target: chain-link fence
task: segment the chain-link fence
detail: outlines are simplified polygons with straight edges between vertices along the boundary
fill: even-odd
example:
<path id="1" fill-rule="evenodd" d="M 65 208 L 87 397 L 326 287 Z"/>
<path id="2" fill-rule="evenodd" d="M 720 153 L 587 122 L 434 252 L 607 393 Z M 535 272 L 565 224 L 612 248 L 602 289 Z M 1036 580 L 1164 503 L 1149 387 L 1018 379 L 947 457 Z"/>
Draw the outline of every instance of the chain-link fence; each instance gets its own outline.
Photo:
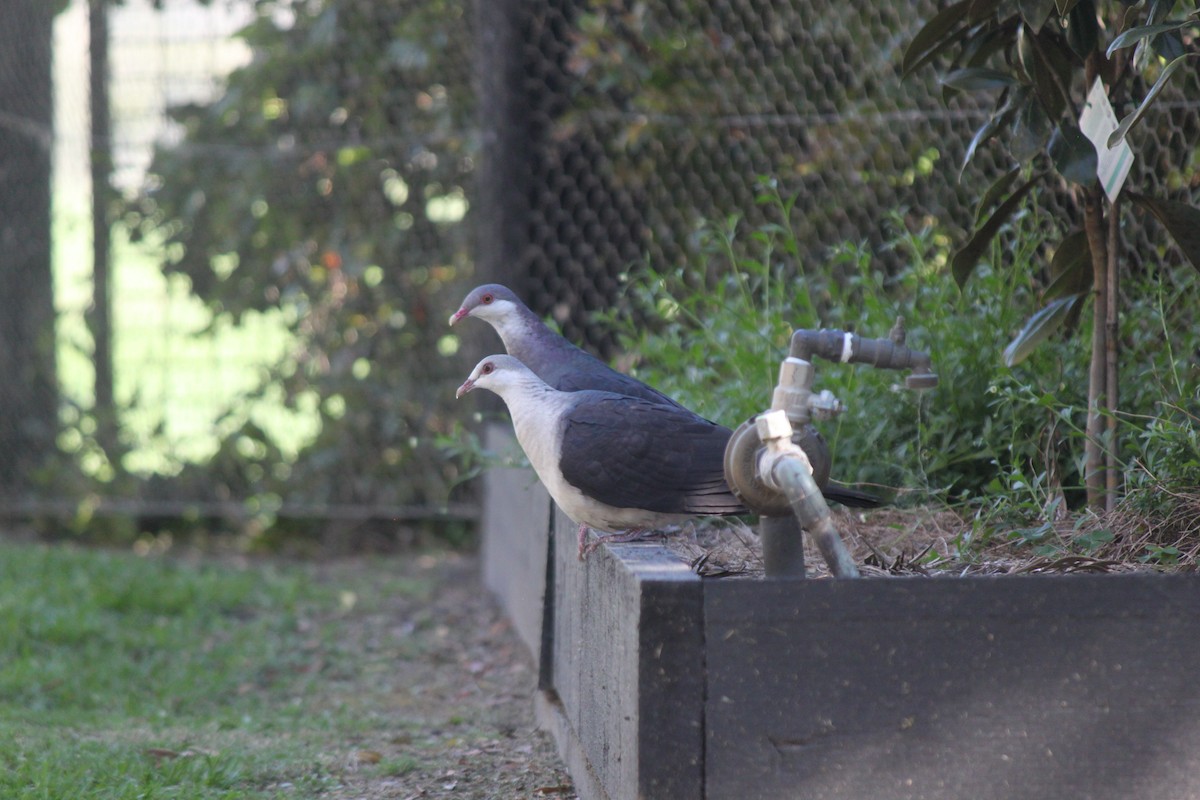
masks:
<path id="1" fill-rule="evenodd" d="M 0 159 L 33 167 L 31 176 L 8 175 L 0 201 L 36 210 L 39 162 L 22 157 L 48 136 L 49 79 L 30 75 L 28 64 L 50 64 L 36 46 L 55 44 L 54 296 L 47 306 L 46 247 L 3 273 L 4 372 L 2 469 L 6 509 L 87 519 L 92 510 L 247 519 L 383 520 L 470 517 L 470 498 L 459 485 L 471 465 L 453 457 L 464 438 L 452 389 L 489 340 L 485 330 L 447 331 L 444 321 L 467 287 L 483 280 L 507 281 L 574 338 L 610 353 L 614 342 L 590 312 L 622 302 L 621 275 L 646 263 L 706 270 L 695 233 L 702 222 L 741 214 L 748 229 L 768 219 L 756 202 L 759 175 L 798 197 L 793 220 L 806 263 L 817 266 L 840 241 L 884 241 L 883 218 L 895 208 L 964 228 L 980 188 L 1002 165 L 988 149 L 958 178 L 967 142 L 988 111 L 960 98 L 945 106 L 931 70 L 901 81 L 900 54 L 936 4 L 847 6 L 814 0 L 668 0 L 661 3 L 489 0 L 330 0 L 318 4 L 236 0 L 129 0 L 108 10 L 110 136 L 90 142 L 88 4 L 77 0 L 55 18 L 40 0 L 5 5 L 6 37 L 34 52 L 0 61 Z M 1139 155 L 1131 185 L 1197 198 L 1198 79 L 1194 70 L 1173 84 L 1134 139 Z M 98 324 L 90 249 L 93 217 L 111 232 L 110 324 Z M 1179 258 L 1154 223 L 1137 216 L 1124 235 L 1136 257 Z M 91 157 L 110 152 L 112 197 L 94 204 L 87 188 Z M 31 216 L 26 227 L 4 222 L 5 250 L 12 256 L 24 233 L 51 226 Z"/>
<path id="2" fill-rule="evenodd" d="M 528 241 L 513 275 L 543 314 L 557 314 L 571 335 L 607 348 L 612 340 L 582 313 L 566 318 L 564 308 L 592 310 L 619 301 L 619 276 L 647 260 L 660 268 L 701 263 L 695 232 L 701 224 L 740 214 L 744 233 L 770 219 L 756 201 L 759 175 L 776 181 L 785 197 L 798 196 L 792 221 L 807 264 L 820 266 L 832 247 L 846 241 L 879 244 L 888 237 L 883 224 L 888 211 L 906 209 L 911 220 L 931 216 L 961 233 L 973 223 L 976 199 L 1008 167 L 1004 156 L 984 146 L 960 177 L 960 167 L 973 133 L 992 114 L 992 97 L 958 95 L 947 104 L 930 67 L 903 81 L 899 64 L 907 44 L 940 3 L 848 6 L 811 0 L 693 2 L 675 0 L 653 4 L 612 2 L 548 3 L 527 11 L 523 24 L 524 103 L 506 121 L 527 130 L 534 145 L 528 152 Z M 1138 157 L 1128 183 L 1140 191 L 1197 198 L 1196 145 L 1200 130 L 1200 76 L 1194 71 L 1166 89 L 1169 95 L 1134 138 Z M 1168 251 L 1176 264 L 1180 257 L 1152 219 L 1140 218 L 1124 233 L 1134 265 Z M 1065 184 L 1058 197 L 1045 198 L 1051 214 L 1065 219 L 1069 201 Z"/>

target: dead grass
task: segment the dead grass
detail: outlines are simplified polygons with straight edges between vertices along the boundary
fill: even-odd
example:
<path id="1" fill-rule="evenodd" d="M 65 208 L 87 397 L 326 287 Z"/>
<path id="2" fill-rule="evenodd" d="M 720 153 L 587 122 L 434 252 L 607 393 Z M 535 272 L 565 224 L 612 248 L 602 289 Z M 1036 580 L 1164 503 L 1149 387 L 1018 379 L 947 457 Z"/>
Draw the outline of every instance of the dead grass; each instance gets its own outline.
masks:
<path id="1" fill-rule="evenodd" d="M 537 729 L 532 716 L 536 674 L 527 652 L 480 582 L 477 557 L 436 551 L 421 557 L 392 559 L 402 575 L 413 574 L 431 582 L 429 595 L 416 600 L 371 584 L 377 570 L 358 558 L 336 563 L 326 570 L 328 580 L 374 592 L 378 605 L 369 613 L 347 615 L 342 637 L 347 650 L 371 658 L 379 667 L 341 685 L 328 684 L 320 701 L 332 709 L 356 708 L 377 720 L 355 741 L 340 749 L 329 766 L 342 785 L 327 795 L 332 800 L 362 800 L 447 798 L 482 800 L 536 797 L 575 798 L 575 789 L 547 734 Z"/>
<path id="2" fill-rule="evenodd" d="M 1112 541 L 1098 550 L 1098 555 L 1118 561 L 1136 560 L 1149 552 L 1161 552 L 1171 556 L 1182 567 L 1194 569 L 1200 557 L 1200 489 L 1174 489 L 1159 487 L 1157 491 L 1160 510 L 1156 513 L 1146 513 L 1144 498 L 1135 495 L 1125 499 L 1112 513 L 1098 519 L 1093 524 L 1092 529 L 1106 529 L 1112 532 Z"/>
<path id="3" fill-rule="evenodd" d="M 864 576 L 964 576 L 968 575 L 1112 573 L 1138 571 L 1194 571 L 1200 561 L 1200 490 L 1160 490 L 1153 511 L 1148 511 L 1145 495 L 1130 496 L 1110 514 L 1096 516 L 1085 514 L 1067 515 L 1039 527 L 1036 547 L 1020 534 L 1020 528 L 970 517 L 948 508 L 885 508 L 868 511 L 833 508 L 834 519 Z M 763 573 L 761 547 L 756 534 L 740 522 L 719 520 L 700 524 L 669 541 L 669 546 L 700 575 L 712 577 L 761 577 Z M 828 569 L 811 541 L 805 541 L 805 558 L 809 577 L 828 577 Z"/>

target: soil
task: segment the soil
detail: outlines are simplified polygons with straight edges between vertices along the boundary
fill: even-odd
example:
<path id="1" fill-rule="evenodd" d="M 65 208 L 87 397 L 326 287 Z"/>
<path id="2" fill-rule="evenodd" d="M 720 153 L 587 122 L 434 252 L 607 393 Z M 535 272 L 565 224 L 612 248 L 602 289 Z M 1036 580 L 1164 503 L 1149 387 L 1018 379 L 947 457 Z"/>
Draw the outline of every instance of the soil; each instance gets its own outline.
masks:
<path id="1" fill-rule="evenodd" d="M 380 680 L 390 688 L 385 694 L 360 686 L 388 734 L 383 741 L 366 737 L 333 765 L 342 786 L 328 796 L 344 800 L 440 798 L 515 800 L 522 798 L 577 798 L 574 787 L 548 735 L 537 728 L 533 718 L 533 697 L 537 677 L 531 658 L 481 583 L 477 556 L 450 552 L 390 558 L 402 575 L 432 585 L 428 597 L 383 590 L 373 599 L 370 613 L 346 615 L 345 646 L 354 651 L 365 648 L 388 668 Z M 354 579 L 356 558 L 335 563 L 324 571 L 341 586 Z M 363 573 L 379 572 L 375 566 Z"/>
<path id="2" fill-rule="evenodd" d="M 833 520 L 863 577 L 1113 573 L 1142 571 L 1195 572 L 1200 558 L 1200 496 L 1182 498 L 1172 515 L 1153 517 L 1123 509 L 1100 517 L 1061 520 L 1034 530 L 996 528 L 983 530 L 951 509 L 878 509 L 865 512 L 839 507 L 831 509 Z M 666 539 L 667 546 L 696 572 L 706 577 L 763 578 L 762 547 L 755 533 L 738 520 L 705 519 Z M 809 536 L 805 536 L 805 570 L 809 578 L 829 578 L 829 570 Z M 1146 557 L 1164 549 L 1168 559 Z M 986 537 L 986 541 L 971 541 L 971 537 Z"/>

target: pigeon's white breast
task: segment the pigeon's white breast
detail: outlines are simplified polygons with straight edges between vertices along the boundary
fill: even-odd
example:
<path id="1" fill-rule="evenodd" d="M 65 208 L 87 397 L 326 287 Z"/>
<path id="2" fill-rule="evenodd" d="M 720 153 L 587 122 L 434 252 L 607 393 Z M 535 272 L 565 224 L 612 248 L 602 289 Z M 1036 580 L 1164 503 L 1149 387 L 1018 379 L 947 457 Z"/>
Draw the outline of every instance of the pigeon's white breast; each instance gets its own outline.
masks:
<path id="1" fill-rule="evenodd" d="M 613 507 L 590 498 L 565 480 L 560 467 L 560 457 L 563 426 L 561 422 L 563 414 L 568 412 L 573 404 L 572 394 L 554 391 L 547 391 L 534 402 L 522 402 L 509 405 L 517 438 L 531 464 L 553 499 L 572 520 L 595 530 L 609 532 L 652 528 L 687 519 L 690 515 L 657 513 L 641 509 Z"/>

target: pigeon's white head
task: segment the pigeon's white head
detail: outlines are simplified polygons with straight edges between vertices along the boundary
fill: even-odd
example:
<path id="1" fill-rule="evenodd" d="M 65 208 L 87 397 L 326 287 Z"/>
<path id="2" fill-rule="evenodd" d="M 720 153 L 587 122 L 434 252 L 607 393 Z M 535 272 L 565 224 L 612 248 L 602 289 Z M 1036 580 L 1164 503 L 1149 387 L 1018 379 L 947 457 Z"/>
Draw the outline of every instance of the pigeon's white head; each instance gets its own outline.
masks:
<path id="1" fill-rule="evenodd" d="M 462 385 L 456 390 L 456 398 L 460 398 L 465 394 L 477 388 L 487 389 L 503 397 L 510 388 L 533 382 L 542 383 L 539 379 L 516 358 L 506 355 L 494 355 L 486 357 L 479 362 Z"/>
<path id="2" fill-rule="evenodd" d="M 510 320 L 515 319 L 523 305 L 512 291 L 500 284 L 486 284 L 475 288 L 466 296 L 459 309 L 449 318 L 449 324 L 452 326 L 465 317 L 475 317 L 488 322 L 499 331 Z"/>

